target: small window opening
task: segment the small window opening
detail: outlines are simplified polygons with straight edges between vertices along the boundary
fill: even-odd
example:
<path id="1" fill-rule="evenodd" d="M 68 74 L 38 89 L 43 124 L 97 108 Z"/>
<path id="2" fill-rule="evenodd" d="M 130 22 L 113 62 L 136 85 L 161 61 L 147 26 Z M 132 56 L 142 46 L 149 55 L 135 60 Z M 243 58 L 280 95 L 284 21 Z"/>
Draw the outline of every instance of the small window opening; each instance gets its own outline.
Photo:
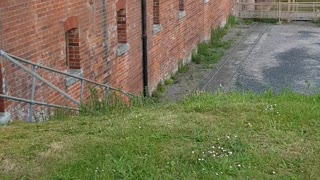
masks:
<path id="1" fill-rule="evenodd" d="M 71 69 L 79 69 L 81 68 L 80 59 L 80 47 L 79 30 L 76 28 L 75 28 L 66 32 L 66 42 L 67 62 L 67 66 Z"/>
<path id="2" fill-rule="evenodd" d="M 118 39 L 118 43 L 126 44 L 127 42 L 127 32 L 126 13 L 125 9 L 120 9 L 117 13 L 117 31 Z"/>

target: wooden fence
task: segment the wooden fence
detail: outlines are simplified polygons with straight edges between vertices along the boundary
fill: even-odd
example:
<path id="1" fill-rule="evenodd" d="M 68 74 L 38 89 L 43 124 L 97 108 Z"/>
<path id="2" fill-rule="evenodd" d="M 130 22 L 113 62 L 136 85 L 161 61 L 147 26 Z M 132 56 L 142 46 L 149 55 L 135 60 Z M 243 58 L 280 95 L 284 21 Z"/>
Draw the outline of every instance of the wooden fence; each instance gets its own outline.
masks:
<path id="1" fill-rule="evenodd" d="M 283 2 L 264 2 L 256 3 L 240 2 L 236 2 L 236 15 L 241 18 L 250 18 L 271 19 L 275 19 L 291 21 L 294 20 L 320 20 L 320 2 L 297 2 L 293 3 Z"/>

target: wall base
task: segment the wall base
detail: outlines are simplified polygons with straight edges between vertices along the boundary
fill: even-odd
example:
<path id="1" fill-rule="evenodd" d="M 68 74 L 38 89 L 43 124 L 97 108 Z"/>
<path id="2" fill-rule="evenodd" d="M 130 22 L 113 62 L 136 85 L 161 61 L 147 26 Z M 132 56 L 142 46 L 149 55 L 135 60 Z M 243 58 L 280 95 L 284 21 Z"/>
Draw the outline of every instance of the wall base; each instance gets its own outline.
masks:
<path id="1" fill-rule="evenodd" d="M 3 112 L 5 113 L 0 113 L 0 125 L 4 125 L 8 124 L 11 118 L 11 114 L 7 112 Z"/>

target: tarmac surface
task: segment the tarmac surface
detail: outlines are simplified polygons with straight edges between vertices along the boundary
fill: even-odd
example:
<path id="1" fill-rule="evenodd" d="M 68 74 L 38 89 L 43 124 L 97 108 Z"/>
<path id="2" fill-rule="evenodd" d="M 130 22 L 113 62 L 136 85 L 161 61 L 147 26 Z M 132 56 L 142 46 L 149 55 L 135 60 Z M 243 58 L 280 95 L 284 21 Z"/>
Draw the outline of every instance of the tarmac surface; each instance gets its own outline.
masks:
<path id="1" fill-rule="evenodd" d="M 261 23 L 253 25 L 251 30 L 249 30 L 246 36 L 225 58 L 219 68 L 215 70 L 215 73 L 204 86 L 202 89 L 208 92 L 215 92 L 219 88 L 230 91 L 252 91 L 256 93 L 261 93 L 271 89 L 273 92 L 278 93 L 284 90 L 294 91 L 299 93 L 310 94 L 318 92 L 318 87 L 320 87 L 320 28 L 310 23 L 304 22 L 297 22 L 290 24 L 279 25 L 265 24 Z"/>
<path id="2" fill-rule="evenodd" d="M 211 69 L 207 69 L 200 65 L 192 63 L 188 64 L 190 70 L 186 73 L 177 73 L 176 79 L 172 85 L 168 86 L 166 91 L 161 98 L 161 102 L 182 100 L 184 96 L 196 91 L 217 92 L 219 89 L 226 92 L 231 91 L 251 91 L 255 93 L 263 93 L 269 90 L 278 93 L 287 90 L 299 93 L 308 94 L 320 93 L 320 27 L 308 22 L 292 22 L 294 23 L 280 25 L 263 23 L 255 23 L 248 25 L 241 23 L 232 29 L 224 38 L 225 41 L 231 40 L 234 42 L 231 48 L 226 52 L 224 57 Z"/>

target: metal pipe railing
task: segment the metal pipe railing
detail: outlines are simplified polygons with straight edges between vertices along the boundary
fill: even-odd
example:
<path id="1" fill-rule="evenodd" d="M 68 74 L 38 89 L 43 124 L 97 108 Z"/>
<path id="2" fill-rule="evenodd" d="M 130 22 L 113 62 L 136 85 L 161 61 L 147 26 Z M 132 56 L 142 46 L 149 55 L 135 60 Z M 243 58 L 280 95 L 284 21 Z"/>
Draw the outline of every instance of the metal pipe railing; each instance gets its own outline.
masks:
<path id="1" fill-rule="evenodd" d="M 31 62 L 19 57 L 6 53 L 2 51 L 0 51 L 8 55 L 9 57 L 14 58 L 14 59 L 30 65 L 34 65 L 40 68 L 53 72 L 64 75 L 88 82 L 92 84 L 104 87 L 109 89 L 115 91 L 119 92 L 129 97 L 137 97 L 136 95 L 132 94 L 117 88 L 115 88 L 109 85 L 107 85 L 93 81 L 92 80 L 77 76 L 67 73 L 54 69 L 44 66 L 34 63 Z"/>
<path id="2" fill-rule="evenodd" d="M 35 91 L 36 83 L 36 79 L 33 75 L 32 80 L 31 95 L 31 101 L 34 101 L 35 97 Z M 34 103 L 33 105 L 33 103 L 29 103 L 29 111 L 30 111 L 28 120 L 30 121 L 28 122 L 32 122 L 32 117 L 33 117 L 31 112 L 33 112 Z M 38 66 L 33 66 L 32 71 L 36 73 L 37 67 Z"/>
<path id="3" fill-rule="evenodd" d="M 296 20 L 316 20 L 320 18 L 320 13 L 317 13 L 317 9 L 320 9 L 320 2 L 283 2 L 280 1 L 276 2 L 236 2 L 237 10 L 237 15 L 242 18 L 272 18 L 282 20 L 289 20 L 287 21 Z"/>
<path id="4" fill-rule="evenodd" d="M 16 56 L 12 55 L 0 50 L 0 56 L 9 62 L 14 64 L 32 76 L 31 94 L 30 99 L 27 99 L 0 94 L 0 98 L 2 98 L 16 101 L 28 103 L 29 105 L 29 111 L 28 122 L 32 122 L 34 107 L 34 105 L 38 105 L 50 107 L 55 108 L 62 108 L 67 110 L 80 111 L 80 105 L 82 104 L 84 92 L 84 83 L 90 83 L 94 85 L 102 87 L 104 90 L 104 95 L 106 96 L 109 90 L 115 91 L 127 96 L 128 97 L 138 97 L 134 95 L 126 92 L 120 89 L 115 88 L 108 85 L 103 84 L 81 77 L 54 69 L 41 65 L 31 62 Z M 70 77 L 80 80 L 81 85 L 80 90 L 80 101 L 78 101 L 59 88 L 42 77 L 35 72 L 40 68 L 51 72 Z M 79 107 L 77 108 L 73 108 L 54 104 L 50 104 L 45 102 L 35 101 L 36 79 L 42 82 L 51 88 L 56 91 L 76 105 Z M 20 63 L 24 63 L 33 67 L 31 69 Z"/>
<path id="5" fill-rule="evenodd" d="M 0 55 L 4 57 L 9 61 L 13 63 L 22 69 L 47 85 L 54 90 L 58 92 L 66 98 L 68 99 L 77 105 L 80 106 L 80 102 L 79 102 L 66 93 L 65 92 L 54 85 L 40 76 L 36 73 L 32 71 L 20 63 L 16 60 L 11 57 L 6 53 L 4 51 L 0 50 Z"/>
<path id="6" fill-rule="evenodd" d="M 80 109 L 72 108 L 69 107 L 56 105 L 43 102 L 35 101 L 22 98 L 15 97 L 6 95 L 0 94 L 0 98 L 8 99 L 16 101 L 23 102 L 36 105 L 40 105 L 54 108 L 60 108 L 70 110 L 76 111 L 80 111 Z M 32 114 L 31 111 L 30 113 Z"/>

